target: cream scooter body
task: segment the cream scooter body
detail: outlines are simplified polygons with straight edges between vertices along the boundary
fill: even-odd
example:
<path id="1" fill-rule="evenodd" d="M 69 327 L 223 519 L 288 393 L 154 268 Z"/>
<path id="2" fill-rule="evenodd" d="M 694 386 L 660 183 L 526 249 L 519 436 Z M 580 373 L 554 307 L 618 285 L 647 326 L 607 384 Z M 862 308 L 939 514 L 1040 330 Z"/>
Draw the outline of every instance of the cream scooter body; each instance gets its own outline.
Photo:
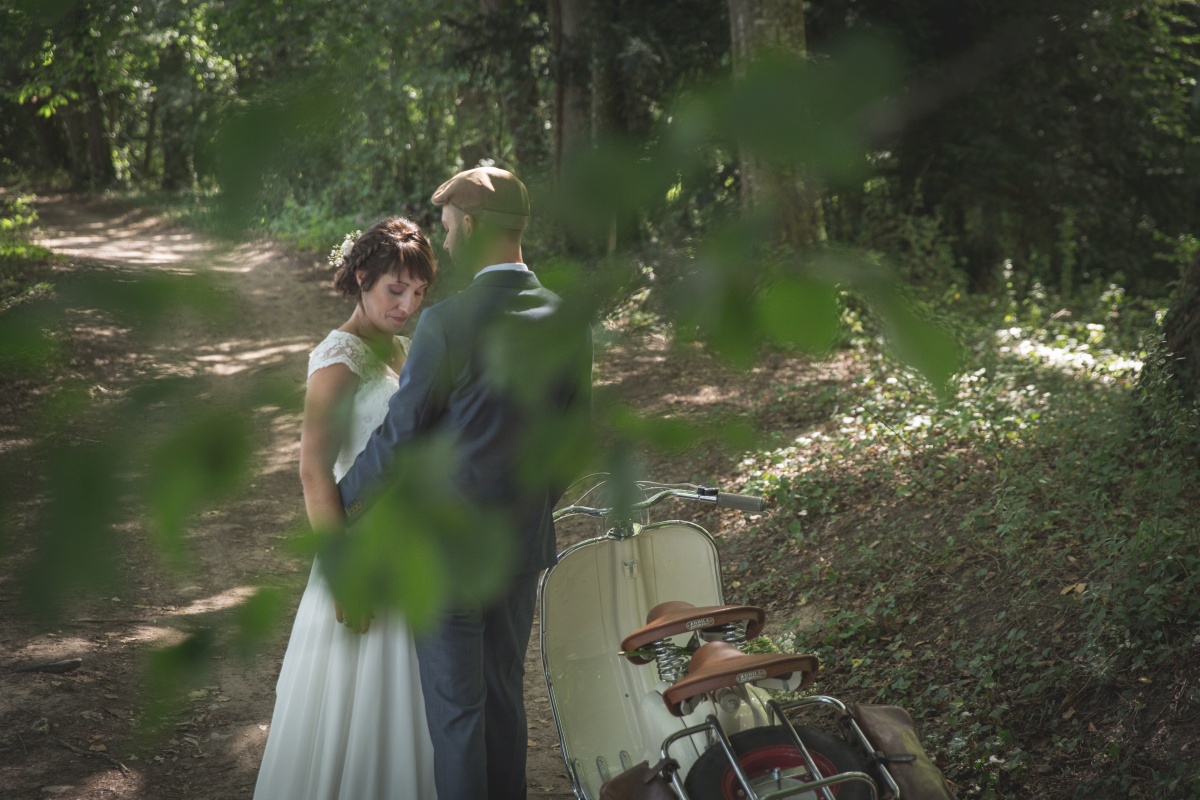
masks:
<path id="1" fill-rule="evenodd" d="M 714 714 L 729 732 L 766 724 L 765 691 L 748 685 L 705 700 L 683 718 L 670 714 L 661 694 L 667 686 L 653 664 L 636 665 L 620 655 L 622 639 L 645 624 L 649 610 L 666 600 L 682 600 L 697 606 L 716 606 L 724 603 L 716 544 L 704 529 L 689 522 L 669 521 L 633 526 L 575 544 L 560 555 L 558 564 L 543 575 L 540 590 L 540 641 L 545 676 L 566 763 L 575 794 L 581 800 L 597 800 L 603 782 L 642 761 L 657 763 L 665 738 Z M 672 753 L 685 772 L 710 742 L 685 740 Z"/>

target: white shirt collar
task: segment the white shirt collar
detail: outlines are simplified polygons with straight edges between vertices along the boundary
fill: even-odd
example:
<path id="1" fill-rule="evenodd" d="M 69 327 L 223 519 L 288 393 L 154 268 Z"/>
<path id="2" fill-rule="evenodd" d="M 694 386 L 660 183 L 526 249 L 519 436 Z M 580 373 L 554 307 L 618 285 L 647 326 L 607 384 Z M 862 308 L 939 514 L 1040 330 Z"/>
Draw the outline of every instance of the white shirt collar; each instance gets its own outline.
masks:
<path id="1" fill-rule="evenodd" d="M 504 270 L 517 271 L 530 271 L 524 263 L 518 262 L 510 262 L 490 265 L 480 270 L 476 273 L 475 277 L 491 272 Z"/>

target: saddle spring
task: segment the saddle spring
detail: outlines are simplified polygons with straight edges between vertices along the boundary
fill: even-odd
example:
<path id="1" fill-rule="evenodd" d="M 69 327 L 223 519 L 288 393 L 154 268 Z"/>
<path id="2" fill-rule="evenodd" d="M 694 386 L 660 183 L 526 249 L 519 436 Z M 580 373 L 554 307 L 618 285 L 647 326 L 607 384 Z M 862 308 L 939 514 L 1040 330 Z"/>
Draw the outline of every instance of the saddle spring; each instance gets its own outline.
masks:
<path id="1" fill-rule="evenodd" d="M 748 620 L 738 620 L 705 629 L 701 634 L 701 638 L 705 641 L 723 641 L 733 645 L 744 651 L 746 632 L 748 624 Z"/>
<path id="2" fill-rule="evenodd" d="M 686 656 L 680 649 L 675 647 L 669 640 L 664 638 L 654 642 L 649 646 L 655 657 L 656 666 L 660 680 L 673 683 L 686 673 Z"/>
<path id="3" fill-rule="evenodd" d="M 673 683 L 688 673 L 689 654 L 672 644 L 669 640 L 664 638 L 649 645 L 649 649 L 653 652 L 660 680 Z M 722 641 L 731 644 L 744 651 L 748 620 L 738 620 L 707 628 L 699 632 L 700 639 L 705 642 L 714 641 Z"/>

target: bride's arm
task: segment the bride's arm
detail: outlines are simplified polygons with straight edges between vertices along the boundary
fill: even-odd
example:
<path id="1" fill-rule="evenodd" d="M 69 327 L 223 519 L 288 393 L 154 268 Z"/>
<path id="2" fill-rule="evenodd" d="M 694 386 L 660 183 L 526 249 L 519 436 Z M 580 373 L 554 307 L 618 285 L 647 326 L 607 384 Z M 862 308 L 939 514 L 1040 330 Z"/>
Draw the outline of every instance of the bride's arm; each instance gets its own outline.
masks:
<path id="1" fill-rule="evenodd" d="M 349 434 L 353 397 L 359 383 L 359 377 L 344 363 L 335 363 L 312 372 L 307 383 L 301 432 L 300 473 L 309 525 L 318 533 L 339 532 L 344 526 L 344 513 L 333 471 L 337 457 Z"/>
<path id="2" fill-rule="evenodd" d="M 353 399 L 359 384 L 359 377 L 344 363 L 335 363 L 312 372 L 309 377 L 306 390 L 301 435 L 300 473 L 310 527 L 318 533 L 339 533 L 344 529 L 345 514 L 333 472 L 334 464 L 349 434 Z M 335 600 L 335 615 L 338 623 L 345 622 L 356 632 L 365 633 L 369 626 L 370 618 L 347 620 L 340 605 Z"/>

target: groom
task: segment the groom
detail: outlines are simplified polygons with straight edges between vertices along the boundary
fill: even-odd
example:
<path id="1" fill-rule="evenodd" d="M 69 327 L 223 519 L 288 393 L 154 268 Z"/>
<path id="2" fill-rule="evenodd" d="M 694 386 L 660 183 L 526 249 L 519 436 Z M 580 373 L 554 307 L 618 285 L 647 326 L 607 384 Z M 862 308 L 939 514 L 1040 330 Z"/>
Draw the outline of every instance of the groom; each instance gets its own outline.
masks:
<path id="1" fill-rule="evenodd" d="M 551 512 L 566 485 L 560 480 L 530 468 L 530 455 L 559 433 L 555 426 L 588 409 L 590 393 L 591 339 L 586 320 L 563 313 L 563 299 L 543 287 L 522 260 L 522 233 L 531 215 L 527 189 L 512 173 L 487 166 L 459 173 L 433 193 L 446 233 L 445 247 L 456 267 L 476 276 L 461 293 L 427 309 L 421 317 L 386 417 L 339 486 L 349 525 L 385 483 L 399 447 L 427 435 L 451 436 L 457 449 L 453 492 L 470 508 L 497 520 L 517 556 L 506 589 L 497 600 L 458 603 L 442 613 L 433 631 L 416 638 L 422 685 L 434 753 L 437 800 L 522 800 L 526 797 L 525 770 L 528 740 L 523 695 L 524 660 L 531 632 L 539 573 L 557 560 Z M 518 363 L 497 364 L 497 352 Z"/>

